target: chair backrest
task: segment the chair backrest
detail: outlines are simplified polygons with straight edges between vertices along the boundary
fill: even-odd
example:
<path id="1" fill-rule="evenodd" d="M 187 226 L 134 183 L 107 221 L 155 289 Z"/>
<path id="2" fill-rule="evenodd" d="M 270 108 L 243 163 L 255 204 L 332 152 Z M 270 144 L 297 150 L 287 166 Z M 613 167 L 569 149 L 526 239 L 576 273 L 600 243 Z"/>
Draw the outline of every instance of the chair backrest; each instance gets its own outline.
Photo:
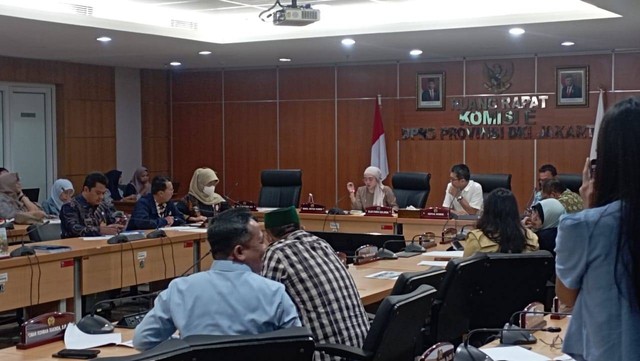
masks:
<path id="1" fill-rule="evenodd" d="M 38 188 L 24 188 L 26 189 L 22 189 L 23 194 L 33 202 L 38 202 L 40 189 Z"/>
<path id="2" fill-rule="evenodd" d="M 171 339 L 145 352 L 129 356 L 103 358 L 107 361 L 144 361 L 148 360 L 181 361 L 217 360 L 234 361 L 257 359 L 262 360 L 285 361 L 308 361 L 312 360 L 315 345 L 310 331 L 303 327 L 295 327 L 262 334 L 254 335 L 230 336 L 203 335 L 189 336 L 180 340 Z"/>
<path id="3" fill-rule="evenodd" d="M 483 196 L 485 200 L 490 192 L 498 188 L 503 188 L 511 190 L 511 182 L 512 174 L 499 174 L 472 174 L 470 178 L 474 181 L 478 183 L 482 186 Z"/>
<path id="4" fill-rule="evenodd" d="M 377 311 L 363 345 L 363 351 L 374 354 L 373 360 L 380 361 L 413 360 L 416 342 L 422 337 L 421 331 L 437 291 L 432 286 L 422 285 L 409 294 L 389 296 L 383 300 Z"/>
<path id="5" fill-rule="evenodd" d="M 411 272 L 403 272 L 397 279 L 391 292 L 391 295 L 397 295 L 409 293 L 415 290 L 422 285 L 428 285 L 437 289 L 439 287 L 445 276 L 446 272 L 446 268 L 433 268 L 425 271 Z"/>
<path id="6" fill-rule="evenodd" d="M 575 193 L 579 193 L 579 189 L 582 184 L 582 176 L 583 175 L 575 173 L 577 174 L 558 174 L 557 179 L 563 184 L 570 190 Z"/>
<path id="7" fill-rule="evenodd" d="M 27 231 L 30 241 L 37 242 L 61 239 L 61 227 L 60 223 L 50 223 L 46 224 L 32 224 L 27 227 Z"/>
<path id="8" fill-rule="evenodd" d="M 534 301 L 545 302 L 546 282 L 552 277 L 554 270 L 553 256 L 546 250 L 526 253 L 514 254 L 492 253 L 479 253 L 471 257 L 453 260 L 448 263 L 446 276 L 442 282 L 432 309 L 431 320 L 431 342 L 444 341 L 458 341 L 462 335 L 472 329 L 482 327 L 502 327 L 510 318 L 512 314 Z"/>
<path id="9" fill-rule="evenodd" d="M 263 170 L 261 174 L 261 182 L 262 186 L 259 197 L 258 204 L 259 207 L 277 207 L 279 208 L 293 206 L 298 207 L 302 185 L 302 171 L 298 169 L 290 170 Z"/>
<path id="10" fill-rule="evenodd" d="M 418 208 L 424 208 L 426 204 L 430 190 L 430 181 L 431 175 L 428 173 L 417 172 L 413 173 L 407 172 L 400 172 L 394 174 L 392 178 L 392 185 L 394 193 L 396 197 L 397 203 L 400 208 L 404 208 L 411 206 Z"/>

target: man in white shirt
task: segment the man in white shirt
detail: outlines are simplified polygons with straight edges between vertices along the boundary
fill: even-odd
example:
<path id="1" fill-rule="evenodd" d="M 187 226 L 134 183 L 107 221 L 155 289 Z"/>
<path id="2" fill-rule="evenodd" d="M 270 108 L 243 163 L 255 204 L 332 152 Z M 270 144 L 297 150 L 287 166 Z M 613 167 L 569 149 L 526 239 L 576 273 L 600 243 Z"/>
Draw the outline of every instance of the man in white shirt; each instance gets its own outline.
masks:
<path id="1" fill-rule="evenodd" d="M 450 179 L 442 206 L 451 209 L 451 212 L 460 215 L 475 215 L 483 209 L 483 193 L 482 186 L 470 179 L 470 169 L 464 164 L 458 164 L 451 167 Z"/>

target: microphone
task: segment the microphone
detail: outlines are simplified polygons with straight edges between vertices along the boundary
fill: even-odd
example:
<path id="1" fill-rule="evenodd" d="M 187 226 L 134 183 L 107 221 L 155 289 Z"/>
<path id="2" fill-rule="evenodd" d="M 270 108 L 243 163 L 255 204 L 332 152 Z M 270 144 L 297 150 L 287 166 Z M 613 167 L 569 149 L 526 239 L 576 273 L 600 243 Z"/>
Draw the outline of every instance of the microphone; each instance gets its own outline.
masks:
<path id="1" fill-rule="evenodd" d="M 183 277 L 190 271 L 206 257 L 212 253 L 212 252 L 211 248 L 207 253 L 205 253 L 202 257 L 179 276 L 179 277 Z"/>
<path id="2" fill-rule="evenodd" d="M 93 305 L 91 312 L 83 317 L 76 325 L 80 331 L 89 334 L 104 334 L 113 332 L 114 328 L 113 324 L 108 320 L 101 316 L 96 314 L 96 312 L 101 311 L 100 305 L 115 303 L 115 301 L 127 300 L 139 298 L 155 297 L 162 291 L 157 291 L 148 294 L 129 296 L 120 298 L 108 299 L 99 301 Z"/>
<path id="3" fill-rule="evenodd" d="M 406 246 L 404 251 L 407 252 L 419 253 L 426 252 L 426 249 L 422 246 L 423 238 L 423 234 L 421 234 L 413 237 L 412 238 L 411 243 L 407 245 Z M 415 238 L 418 237 L 419 241 L 418 245 L 415 242 Z"/>
<path id="4" fill-rule="evenodd" d="M 557 333 L 562 331 L 560 327 L 547 327 L 545 328 L 535 328 L 514 330 L 501 328 L 481 328 L 472 330 L 468 333 L 466 338 L 463 343 L 460 344 L 456 350 L 454 360 L 457 361 L 492 361 L 494 360 L 479 349 L 469 344 L 472 335 L 481 332 L 493 332 L 500 333 L 501 339 L 502 339 L 504 332 L 523 332 L 521 331 L 533 332 L 540 331 Z"/>
<path id="5" fill-rule="evenodd" d="M 17 257 L 35 255 L 35 250 L 29 246 L 25 246 L 25 242 L 24 237 L 21 241 L 21 246 L 17 248 L 10 252 L 10 257 Z M 50 219 L 43 222 L 38 224 L 37 224 L 31 229 L 26 232 L 25 235 L 26 236 L 36 231 L 40 228 L 50 223 Z M 28 242 L 31 243 L 31 241 Z"/>
<path id="6" fill-rule="evenodd" d="M 521 328 L 515 325 L 514 321 L 516 316 L 526 316 L 527 314 L 542 315 L 571 315 L 571 313 L 563 312 L 531 311 L 524 310 L 514 312 L 510 318 L 508 323 L 502 328 L 505 330 L 513 331 L 513 333 L 506 334 L 501 334 L 501 343 L 512 345 L 531 344 L 536 343 L 537 339 L 531 333 L 526 331 L 526 328 Z M 520 326 L 524 323 L 521 318 Z"/>
<path id="7" fill-rule="evenodd" d="M 335 202 L 333 207 L 328 210 L 326 215 L 323 221 L 323 225 L 322 230 L 324 233 L 327 220 L 330 215 L 344 215 L 345 213 L 342 209 L 338 208 L 338 204 L 347 197 L 350 195 L 348 194 L 341 197 Z M 338 232 L 337 228 L 335 231 Z"/>
<path id="8" fill-rule="evenodd" d="M 232 188 L 227 194 L 222 196 L 226 201 L 234 205 L 238 203 L 239 202 L 235 200 L 230 197 L 230 196 L 237 187 L 238 187 L 239 183 L 240 182 L 235 182 Z"/>
<path id="9" fill-rule="evenodd" d="M 398 257 L 394 252 L 386 248 L 387 244 L 395 242 L 398 242 L 398 240 L 388 240 L 383 243 L 383 244 L 381 248 L 379 248 L 376 254 L 376 257 L 380 259 L 397 259 Z M 400 241 L 404 244 L 404 240 Z"/>

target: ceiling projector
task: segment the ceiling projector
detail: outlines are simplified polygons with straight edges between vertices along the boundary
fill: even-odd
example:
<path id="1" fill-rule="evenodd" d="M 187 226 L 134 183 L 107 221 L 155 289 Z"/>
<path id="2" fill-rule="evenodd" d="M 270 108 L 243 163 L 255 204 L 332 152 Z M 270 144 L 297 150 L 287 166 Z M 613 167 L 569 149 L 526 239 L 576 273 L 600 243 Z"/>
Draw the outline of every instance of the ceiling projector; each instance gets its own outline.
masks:
<path id="1" fill-rule="evenodd" d="M 320 20 L 320 11 L 310 8 L 307 4 L 307 7 L 287 7 L 277 11 L 274 13 L 273 20 L 274 25 L 291 26 L 304 26 L 316 22 Z"/>

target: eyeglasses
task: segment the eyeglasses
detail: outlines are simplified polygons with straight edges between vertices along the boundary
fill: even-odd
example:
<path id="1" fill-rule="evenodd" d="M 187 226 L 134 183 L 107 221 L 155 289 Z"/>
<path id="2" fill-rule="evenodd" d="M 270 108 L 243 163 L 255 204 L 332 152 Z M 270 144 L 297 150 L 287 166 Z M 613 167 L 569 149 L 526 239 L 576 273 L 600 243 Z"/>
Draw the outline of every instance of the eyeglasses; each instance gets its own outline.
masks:
<path id="1" fill-rule="evenodd" d="M 546 345 L 550 346 L 553 349 L 561 349 L 561 348 L 563 344 L 563 340 L 561 336 L 560 338 L 560 335 L 556 335 L 550 343 L 545 341 L 545 340 L 539 338 L 540 341 Z"/>

